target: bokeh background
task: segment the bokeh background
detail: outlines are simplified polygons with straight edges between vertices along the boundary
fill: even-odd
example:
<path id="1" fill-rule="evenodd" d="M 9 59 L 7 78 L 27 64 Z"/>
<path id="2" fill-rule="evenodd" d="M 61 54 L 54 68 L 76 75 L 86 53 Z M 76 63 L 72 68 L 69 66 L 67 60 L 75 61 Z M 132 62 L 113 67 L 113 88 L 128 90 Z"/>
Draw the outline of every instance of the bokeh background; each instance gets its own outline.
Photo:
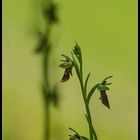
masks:
<path id="1" fill-rule="evenodd" d="M 99 97 L 99 93 L 96 91 L 90 102 L 90 106 L 93 118 L 94 125 L 100 140 L 138 140 L 138 134 L 137 127 L 138 119 L 138 104 L 138 96 L 137 92 L 138 84 L 137 75 L 138 77 L 137 60 L 138 55 L 137 52 L 137 0 L 85 0 L 60 0 L 55 2 L 59 4 L 59 23 L 54 26 L 52 30 L 52 36 L 51 38 L 54 43 L 53 49 L 50 58 L 49 78 L 52 85 L 56 83 L 59 85 L 59 91 L 61 95 L 60 104 L 58 108 L 51 107 L 51 132 L 52 140 L 66 140 L 71 133 L 68 129 L 68 127 L 75 128 L 80 134 L 88 136 L 88 127 L 84 116 L 85 110 L 78 81 L 74 71 L 73 73 L 73 77 L 65 83 L 60 83 L 64 71 L 58 67 L 59 62 L 62 53 L 70 55 L 70 51 L 74 45 L 74 41 L 77 41 L 83 51 L 84 67 L 85 76 L 91 71 L 91 76 L 89 82 L 89 88 L 109 75 L 113 75 L 112 84 L 108 93 L 111 109 L 109 110 L 100 103 Z M 38 0 L 3 0 L 2 7 L 2 42 L 2 60 L 3 64 L 2 73 L 3 77 L 2 82 L 2 128 L 3 140 L 43 140 L 44 112 L 44 106 L 40 88 L 42 80 L 42 60 L 41 56 L 34 53 L 35 46 L 37 41 L 34 35 L 34 30 L 42 25 L 42 21 L 40 9 L 41 2 Z"/>

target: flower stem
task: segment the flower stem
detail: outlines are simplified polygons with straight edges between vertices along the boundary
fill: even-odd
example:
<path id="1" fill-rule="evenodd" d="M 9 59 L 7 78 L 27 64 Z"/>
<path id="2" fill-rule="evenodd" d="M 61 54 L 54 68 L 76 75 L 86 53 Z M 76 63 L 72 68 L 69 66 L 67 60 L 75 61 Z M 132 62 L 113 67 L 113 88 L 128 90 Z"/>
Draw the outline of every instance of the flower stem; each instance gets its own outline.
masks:
<path id="1" fill-rule="evenodd" d="M 93 124 L 90 111 L 88 103 L 85 95 L 87 95 L 83 89 L 84 89 L 83 84 L 82 85 L 82 92 L 85 106 L 87 115 L 88 122 L 89 126 L 90 140 L 94 140 L 95 137 L 95 140 L 97 140 L 97 136 L 93 126 Z"/>
<path id="2" fill-rule="evenodd" d="M 80 77 L 78 77 L 79 79 L 80 84 L 82 92 L 84 102 L 87 115 L 86 114 L 88 124 L 89 126 L 89 130 L 90 140 L 98 140 L 96 133 L 94 129 L 92 120 L 90 110 L 88 101 L 86 95 L 87 95 L 86 91 L 87 92 L 85 87 L 84 86 L 83 82 L 84 84 L 83 79 L 83 71 L 82 64 L 81 62 L 80 64 L 80 70 L 79 71 Z M 81 61 L 82 63 L 82 54 L 81 56 Z"/>
<path id="3" fill-rule="evenodd" d="M 45 99 L 44 97 L 45 101 L 44 99 L 45 103 L 45 129 L 44 136 L 44 140 L 50 140 L 50 105 L 49 96 L 48 96 L 50 88 L 49 86 L 49 82 L 48 79 L 49 81 L 48 76 L 48 60 L 49 54 L 45 49 L 43 57 L 43 67 L 44 75 L 43 73 L 44 79 L 44 85 L 46 90 L 45 93 Z"/>

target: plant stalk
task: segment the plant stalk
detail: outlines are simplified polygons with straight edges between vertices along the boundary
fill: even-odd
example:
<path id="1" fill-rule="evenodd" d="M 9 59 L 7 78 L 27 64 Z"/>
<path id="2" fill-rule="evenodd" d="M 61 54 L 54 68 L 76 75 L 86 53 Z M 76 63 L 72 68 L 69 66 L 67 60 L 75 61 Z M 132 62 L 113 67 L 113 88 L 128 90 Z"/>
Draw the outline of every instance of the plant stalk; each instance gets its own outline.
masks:
<path id="1" fill-rule="evenodd" d="M 50 108 L 49 95 L 48 97 L 49 93 L 50 88 L 49 90 L 50 86 L 49 88 L 49 83 L 48 79 L 49 81 L 48 76 L 48 64 L 49 52 L 48 54 L 47 49 L 45 49 L 43 56 L 43 71 L 44 75 L 43 73 L 44 79 L 45 93 L 45 99 L 44 97 L 45 101 L 44 99 L 45 103 L 45 129 L 44 136 L 44 140 L 50 140 Z"/>
<path id="2" fill-rule="evenodd" d="M 96 133 L 94 129 L 92 120 L 90 112 L 89 105 L 87 101 L 86 94 L 87 96 L 86 90 L 84 90 L 85 88 L 84 89 L 83 79 L 83 75 L 82 62 L 80 65 L 80 72 L 79 70 L 80 74 L 80 78 L 79 79 L 82 92 L 83 97 L 86 110 L 87 116 L 87 121 L 89 126 L 89 130 L 90 140 L 98 140 L 97 137 Z"/>
<path id="3" fill-rule="evenodd" d="M 51 89 L 49 83 L 49 75 L 48 71 L 49 67 L 49 58 L 51 46 L 50 45 L 52 44 L 48 44 L 51 42 L 48 42 L 49 43 L 45 45 L 45 48 L 42 55 L 43 55 L 43 73 L 44 83 L 43 83 L 45 87 L 45 96 L 44 100 L 45 104 L 45 125 L 44 123 L 45 127 L 44 136 L 44 140 L 50 140 L 50 120 L 51 122 L 50 118 L 51 114 L 50 116 L 50 106 L 51 108 L 49 96 Z M 52 28 L 51 24 L 48 23 L 48 25 L 45 31 L 45 37 L 46 37 L 48 41 L 50 41 L 51 26 Z"/>

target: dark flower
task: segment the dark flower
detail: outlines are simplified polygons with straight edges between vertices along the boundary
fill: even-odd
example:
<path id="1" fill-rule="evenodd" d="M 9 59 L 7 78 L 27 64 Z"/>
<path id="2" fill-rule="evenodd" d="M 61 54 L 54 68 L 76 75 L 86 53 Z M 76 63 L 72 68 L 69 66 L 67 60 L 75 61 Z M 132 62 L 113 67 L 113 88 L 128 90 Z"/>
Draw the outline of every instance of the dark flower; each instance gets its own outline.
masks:
<path id="1" fill-rule="evenodd" d="M 110 107 L 108 97 L 106 93 L 106 90 L 101 91 L 103 90 L 101 90 L 100 93 L 100 98 L 98 99 L 101 99 L 102 104 L 103 104 L 110 109 Z"/>
<path id="2" fill-rule="evenodd" d="M 106 91 L 110 89 L 109 88 L 107 85 L 111 85 L 111 83 L 107 83 L 107 81 L 106 80 L 110 78 L 112 78 L 112 76 L 109 76 L 105 78 L 98 87 L 98 89 L 100 92 L 100 98 L 98 99 L 101 99 L 102 104 L 106 106 L 106 107 L 110 109 L 110 106 L 108 97 Z"/>
<path id="3" fill-rule="evenodd" d="M 65 82 L 65 81 L 69 80 L 71 74 L 72 77 L 72 67 L 70 68 L 65 69 L 64 75 L 63 76 L 61 80 L 61 82 Z"/>
<path id="4" fill-rule="evenodd" d="M 63 76 L 61 80 L 61 82 L 65 82 L 65 81 L 69 80 L 71 74 L 72 77 L 72 75 L 73 61 L 67 56 L 63 54 L 62 56 L 66 59 L 64 60 L 60 60 L 64 63 L 62 63 L 58 66 L 65 69 Z"/>
<path id="5" fill-rule="evenodd" d="M 44 34 L 40 32 L 38 34 L 38 42 L 37 46 L 35 50 L 36 53 L 40 53 L 44 51 L 46 49 L 48 52 L 50 48 L 50 44 L 48 39 L 45 34 Z"/>
<path id="6" fill-rule="evenodd" d="M 57 9 L 57 5 L 53 3 L 46 9 L 44 9 L 44 13 L 45 17 L 49 20 L 50 23 L 57 23 L 58 22 Z"/>

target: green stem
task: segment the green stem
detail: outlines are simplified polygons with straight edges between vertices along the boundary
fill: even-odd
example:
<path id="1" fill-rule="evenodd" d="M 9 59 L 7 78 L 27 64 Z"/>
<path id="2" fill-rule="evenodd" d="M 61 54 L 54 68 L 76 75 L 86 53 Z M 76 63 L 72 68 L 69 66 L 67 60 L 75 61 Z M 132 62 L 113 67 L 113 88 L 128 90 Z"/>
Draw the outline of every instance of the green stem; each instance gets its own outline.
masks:
<path id="1" fill-rule="evenodd" d="M 43 96 L 45 111 L 44 116 L 45 114 L 45 121 L 44 125 L 45 129 L 44 134 L 44 140 L 50 140 L 50 119 L 51 119 L 50 115 L 50 111 L 51 107 L 50 100 L 51 88 L 49 84 L 49 75 L 48 71 L 49 67 L 49 60 L 50 50 L 52 46 L 51 47 L 50 41 L 51 43 L 50 39 L 50 35 L 52 31 L 52 27 L 53 23 L 51 22 L 50 21 L 50 17 L 48 15 L 48 10 L 49 12 L 51 8 L 50 6 L 55 2 L 52 0 L 41 0 L 41 7 L 42 13 L 44 17 L 45 27 L 46 25 L 45 29 L 43 33 L 43 37 L 47 38 L 45 43 L 47 43 L 42 45 L 42 46 L 44 50 L 43 49 L 42 57 L 42 61 L 43 77 L 43 93 L 42 91 Z"/>
<path id="2" fill-rule="evenodd" d="M 50 103 L 48 102 L 46 102 L 45 107 L 45 127 L 44 136 L 44 140 L 49 140 L 50 138 Z"/>
<path id="3" fill-rule="evenodd" d="M 45 50 L 43 56 L 43 71 L 44 75 L 43 73 L 44 81 L 44 85 L 46 90 L 45 91 L 45 95 L 46 93 L 44 100 L 45 98 L 44 102 L 45 100 L 45 129 L 44 136 L 44 140 L 49 140 L 50 138 L 50 107 L 49 96 L 48 96 L 50 88 L 49 90 L 50 87 L 49 86 L 48 71 L 48 55 L 49 55 L 47 51 L 48 50 Z M 47 46 L 46 47 L 47 49 Z"/>
<path id="4" fill-rule="evenodd" d="M 97 136 L 95 130 L 93 126 L 92 120 L 89 107 L 87 103 L 86 106 L 87 115 L 88 119 L 87 117 L 88 121 L 90 132 L 90 140 L 94 139 L 93 138 L 93 134 L 95 139 L 96 140 L 97 140 Z"/>
<path id="5" fill-rule="evenodd" d="M 51 44 L 46 44 L 43 55 L 43 71 L 44 85 L 46 90 L 45 94 L 46 94 L 44 99 L 45 103 L 45 122 L 44 126 L 45 125 L 44 140 L 50 140 L 50 120 L 51 122 L 50 117 L 50 101 L 49 96 L 50 92 L 51 88 L 50 90 L 49 79 L 49 75 L 48 71 L 49 67 L 49 63 L 50 47 L 52 46 L 47 46 Z M 50 39 L 49 39 L 51 31 L 51 24 L 48 24 L 48 27 L 46 28 L 45 35 L 49 42 Z"/>
<path id="6" fill-rule="evenodd" d="M 82 91 L 83 95 L 84 101 L 87 115 L 89 127 L 90 139 L 90 140 L 94 140 L 95 137 L 95 140 L 97 140 L 97 136 L 93 126 L 93 124 L 90 111 L 86 98 L 85 94 L 86 96 L 86 94 L 83 89 L 83 93 Z M 93 136 L 94 136 L 94 137 L 93 138 Z"/>
<path id="7" fill-rule="evenodd" d="M 85 89 L 83 83 L 83 73 L 82 66 L 80 63 L 80 72 L 79 70 L 80 74 L 80 78 L 79 79 L 82 92 L 83 97 L 86 110 L 89 127 L 89 130 L 90 140 L 94 140 L 95 137 L 95 140 L 97 140 L 97 136 L 93 126 L 92 120 L 89 107 L 86 96 L 87 95 L 86 90 L 83 89 Z"/>

